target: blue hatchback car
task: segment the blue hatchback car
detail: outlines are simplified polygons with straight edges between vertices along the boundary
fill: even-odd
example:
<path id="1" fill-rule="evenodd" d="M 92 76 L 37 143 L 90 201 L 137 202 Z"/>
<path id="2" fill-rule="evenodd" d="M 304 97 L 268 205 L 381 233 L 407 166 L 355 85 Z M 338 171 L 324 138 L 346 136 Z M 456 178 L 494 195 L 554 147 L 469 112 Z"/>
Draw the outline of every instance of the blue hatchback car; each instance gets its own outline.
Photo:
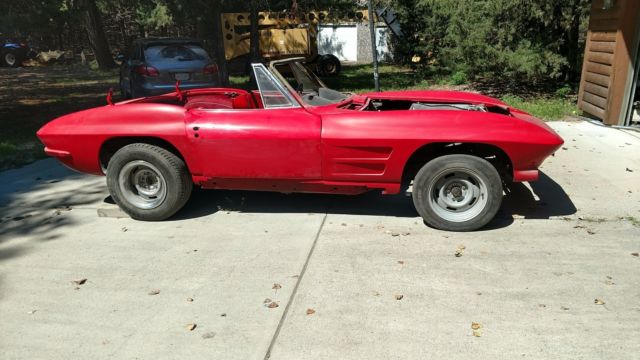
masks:
<path id="1" fill-rule="evenodd" d="M 180 89 L 187 89 L 217 87 L 220 83 L 217 65 L 208 54 L 199 41 L 190 39 L 170 38 L 147 38 L 134 40 L 128 54 L 118 54 L 118 60 L 122 61 L 120 72 L 120 90 L 123 98 L 132 98 L 159 95 L 174 91 L 176 82 L 180 80 Z"/>

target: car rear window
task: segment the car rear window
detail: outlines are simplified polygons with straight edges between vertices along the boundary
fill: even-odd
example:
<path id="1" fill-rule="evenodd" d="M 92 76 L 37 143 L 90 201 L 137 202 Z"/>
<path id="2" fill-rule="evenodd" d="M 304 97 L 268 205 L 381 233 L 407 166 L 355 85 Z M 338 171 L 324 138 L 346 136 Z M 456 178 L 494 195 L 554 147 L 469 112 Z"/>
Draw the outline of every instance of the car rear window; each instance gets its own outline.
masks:
<path id="1" fill-rule="evenodd" d="M 145 59 L 149 61 L 179 61 L 202 60 L 208 60 L 209 57 L 206 51 L 201 47 L 193 45 L 157 45 L 149 47 L 145 50 Z"/>

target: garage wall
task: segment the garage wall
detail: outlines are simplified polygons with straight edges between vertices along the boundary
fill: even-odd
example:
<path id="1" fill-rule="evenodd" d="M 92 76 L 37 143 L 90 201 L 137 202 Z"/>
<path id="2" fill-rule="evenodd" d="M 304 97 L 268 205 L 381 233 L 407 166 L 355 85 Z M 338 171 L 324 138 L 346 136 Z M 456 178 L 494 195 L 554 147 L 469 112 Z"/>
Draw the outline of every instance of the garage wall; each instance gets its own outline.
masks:
<path id="1" fill-rule="evenodd" d="M 339 26 L 319 26 L 318 31 L 318 54 L 332 54 L 342 61 L 357 62 L 358 43 L 357 30 L 355 25 L 348 26 L 344 25 Z"/>
<path id="2" fill-rule="evenodd" d="M 636 34 L 637 19 L 640 14 L 640 0 L 615 0 L 611 9 L 603 9 L 605 0 L 593 0 L 591 14 L 585 49 L 585 53 L 578 102 L 579 108 L 608 124 L 616 125 L 624 123 L 624 114 L 626 114 L 625 97 L 630 80 L 634 55 L 633 51 Z"/>
<path id="3" fill-rule="evenodd" d="M 364 63 L 372 63 L 371 45 L 369 27 L 367 23 L 357 23 L 352 25 L 321 25 L 318 29 L 318 54 L 333 54 L 342 61 Z M 386 26 L 376 26 L 376 45 L 379 61 L 390 61 L 392 58 L 392 52 L 388 43 L 389 31 Z"/>

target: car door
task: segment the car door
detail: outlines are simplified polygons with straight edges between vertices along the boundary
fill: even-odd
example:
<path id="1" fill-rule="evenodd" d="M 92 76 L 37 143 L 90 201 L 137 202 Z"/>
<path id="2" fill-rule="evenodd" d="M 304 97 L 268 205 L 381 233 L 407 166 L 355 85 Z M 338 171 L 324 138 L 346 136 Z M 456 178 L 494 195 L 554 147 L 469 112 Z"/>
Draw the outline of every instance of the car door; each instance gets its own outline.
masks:
<path id="1" fill-rule="evenodd" d="M 312 180 L 321 178 L 321 121 L 319 117 L 308 112 L 302 108 L 284 108 L 276 110 L 270 109 L 193 109 L 188 112 L 188 132 L 198 154 L 204 176 L 210 178 L 236 178 L 298 180 Z"/>
<path id="2" fill-rule="evenodd" d="M 321 179 L 321 118 L 303 108 L 286 87 L 261 64 L 253 64 L 254 71 L 262 102 L 259 108 L 245 109 L 222 108 L 214 109 L 191 109 L 187 116 L 189 135 L 196 143 L 205 177 L 214 178 L 286 179 L 307 180 Z"/>

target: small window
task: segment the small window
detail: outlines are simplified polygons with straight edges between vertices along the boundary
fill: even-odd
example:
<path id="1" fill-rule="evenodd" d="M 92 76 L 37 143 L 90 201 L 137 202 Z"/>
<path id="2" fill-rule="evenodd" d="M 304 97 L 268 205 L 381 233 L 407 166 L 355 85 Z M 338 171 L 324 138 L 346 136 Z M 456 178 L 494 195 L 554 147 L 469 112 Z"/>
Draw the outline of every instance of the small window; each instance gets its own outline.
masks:
<path id="1" fill-rule="evenodd" d="M 270 74 L 262 64 L 254 64 L 253 66 L 257 84 L 261 95 L 264 106 L 264 108 L 280 108 L 297 107 L 297 105 L 288 92 L 283 86 L 279 84 L 275 78 Z"/>

